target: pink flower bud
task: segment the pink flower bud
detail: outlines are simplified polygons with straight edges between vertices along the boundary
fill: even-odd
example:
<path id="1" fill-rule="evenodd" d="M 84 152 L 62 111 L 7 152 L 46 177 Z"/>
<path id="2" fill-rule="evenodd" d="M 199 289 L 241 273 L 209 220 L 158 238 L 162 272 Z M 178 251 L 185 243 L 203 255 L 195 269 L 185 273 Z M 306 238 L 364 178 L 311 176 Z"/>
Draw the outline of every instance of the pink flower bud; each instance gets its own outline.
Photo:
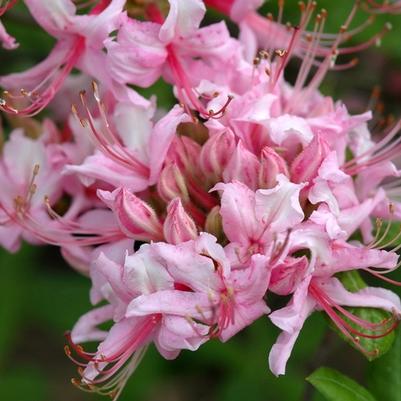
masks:
<path id="1" fill-rule="evenodd" d="M 231 156 L 235 149 L 235 139 L 233 133 L 229 130 L 216 134 L 209 138 L 202 148 L 200 156 L 200 165 L 205 175 L 213 177 L 213 180 L 217 182 L 221 178 L 223 170 L 227 165 Z"/>
<path id="2" fill-rule="evenodd" d="M 190 138 L 183 136 L 179 137 L 176 137 L 169 151 L 167 158 L 168 161 L 177 165 L 181 170 L 194 175 L 198 169 L 197 163 L 201 150 L 201 146 L 194 141 Z"/>
<path id="3" fill-rule="evenodd" d="M 157 186 L 158 192 L 161 197 L 164 201 L 169 202 L 176 198 L 181 198 L 185 204 L 189 201 L 189 196 L 185 177 L 175 163 L 171 163 L 163 168 Z"/>
<path id="4" fill-rule="evenodd" d="M 225 182 L 229 182 L 236 180 L 241 182 L 246 185 L 253 190 L 257 189 L 258 185 L 258 176 L 260 168 L 260 163 L 256 156 L 244 147 L 241 142 L 239 142 L 234 153 L 232 155 L 228 164 L 223 173 L 223 177 Z"/>
<path id="5" fill-rule="evenodd" d="M 280 156 L 275 150 L 267 146 L 263 148 L 261 155 L 261 164 L 259 172 L 259 187 L 261 188 L 270 189 L 276 186 L 277 182 L 276 178 L 278 174 L 283 174 L 289 178 L 289 174 L 287 164 L 283 157 Z"/>
<path id="6" fill-rule="evenodd" d="M 122 230 L 128 237 L 136 239 L 149 241 L 150 240 L 163 240 L 163 227 L 155 211 L 146 203 L 124 188 L 119 188 L 111 193 L 106 191 L 98 190 L 98 195 L 113 211 Z"/>
<path id="7" fill-rule="evenodd" d="M 177 199 L 172 200 L 168 206 L 166 219 L 164 223 L 163 229 L 165 238 L 168 242 L 173 244 L 177 244 L 193 239 L 197 238 L 197 229 L 195 224 L 193 220 L 187 213 L 183 207 L 180 198 L 175 198 Z"/>
<path id="8" fill-rule="evenodd" d="M 309 182 L 317 176 L 318 170 L 322 162 L 328 154 L 330 150 L 326 141 L 321 137 L 320 133 L 317 133 L 307 147 L 296 157 L 291 166 L 291 178 L 294 183 Z"/>

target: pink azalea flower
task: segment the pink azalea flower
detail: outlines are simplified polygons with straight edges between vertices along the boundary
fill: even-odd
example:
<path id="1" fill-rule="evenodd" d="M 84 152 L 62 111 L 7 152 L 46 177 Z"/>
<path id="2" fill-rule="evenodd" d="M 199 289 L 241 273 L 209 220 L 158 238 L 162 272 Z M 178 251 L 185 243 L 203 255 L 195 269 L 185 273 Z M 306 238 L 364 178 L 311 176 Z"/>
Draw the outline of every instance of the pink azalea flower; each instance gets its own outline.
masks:
<path id="1" fill-rule="evenodd" d="M 3 151 L 4 153 L 0 161 L 0 179 L 2 190 L 0 196 L 0 244 L 12 252 L 18 251 L 22 238 L 34 243 L 42 242 L 31 222 L 34 221 L 38 224 L 47 225 L 51 222 L 47 212 L 45 198 L 49 204 L 54 204 L 60 197 L 63 184 L 60 178 L 61 167 L 55 163 L 56 152 L 54 147 L 48 146 L 40 139 L 34 140 L 27 137 L 20 128 L 12 132 L 9 140 L 5 143 Z"/>
<path id="2" fill-rule="evenodd" d="M 136 368 L 148 344 L 153 341 L 162 355 L 167 359 L 175 358 L 182 349 L 195 350 L 211 336 L 218 335 L 224 341 L 269 310 L 262 299 L 269 282 L 269 269 L 263 256 L 255 255 L 248 270 L 230 273 L 230 268 L 222 247 L 215 243 L 215 238 L 203 233 L 199 238 L 176 246 L 159 243 L 144 245 L 133 255 L 126 247 L 130 243 L 122 242 L 114 248 L 104 248 L 92 266 L 91 274 L 94 285 L 92 292 L 92 301 L 96 303 L 105 298 L 109 304 L 98 308 L 81 317 L 71 333 L 71 346 L 78 356 L 87 361 L 85 369 L 81 371 L 82 378 L 79 384 L 101 392 L 103 385 L 110 395 L 117 397 L 129 376 Z M 87 353 L 74 343 L 93 340 L 101 342 L 95 355 Z M 109 333 L 99 330 L 96 326 L 112 318 L 115 322 Z M 127 253 L 123 266 L 121 258 L 123 248 Z M 66 352 L 72 358 L 71 349 L 67 347 Z M 118 373 L 118 380 L 112 379 Z M 115 384 L 107 386 L 110 381 Z"/>
<path id="3" fill-rule="evenodd" d="M 10 91 L 21 90 L 21 94 L 8 93 L 1 106 L 4 111 L 25 115 L 33 115 L 39 112 L 48 105 L 62 85 L 74 67 L 79 68 L 113 87 L 109 76 L 101 67 L 104 63 L 103 43 L 110 33 L 120 26 L 124 16 L 123 7 L 126 1 L 120 0 L 102 0 L 91 10 L 90 15 L 77 15 L 74 3 L 69 0 L 57 0 L 49 2 L 45 2 L 38 0 L 27 0 L 26 3 L 33 17 L 44 30 L 57 39 L 57 43 L 48 57 L 36 66 L 24 72 L 1 77 L 0 84 Z"/>
<path id="4" fill-rule="evenodd" d="M 338 272 L 357 269 L 365 269 L 370 271 L 371 265 L 381 269 L 396 269 L 398 257 L 395 253 L 361 247 L 355 247 L 341 241 L 330 241 L 321 233 L 317 233 L 318 241 L 312 237 L 308 240 L 308 232 L 301 229 L 292 233 L 289 253 L 304 247 L 306 243 L 315 248 L 315 261 L 309 265 L 303 256 L 297 259 L 289 258 L 272 272 L 271 289 L 283 295 L 293 293 L 292 299 L 287 306 L 270 314 L 269 319 L 283 331 L 270 351 L 269 362 L 272 372 L 277 375 L 284 374 L 286 364 L 292 349 L 306 319 L 314 310 L 322 310 L 326 312 L 338 329 L 348 338 L 364 353 L 369 353 L 358 342 L 357 336 L 367 337 L 361 330 L 366 329 L 372 329 L 377 333 L 377 337 L 383 337 L 396 327 L 397 322 L 401 315 L 401 304 L 399 299 L 394 293 L 380 288 L 368 287 L 355 293 L 348 292 L 333 275 Z M 344 306 L 371 307 L 383 309 L 393 314 L 391 321 L 376 325 L 358 318 L 342 307 Z M 359 329 L 355 329 L 346 322 L 345 317 L 358 325 Z"/>
<path id="5" fill-rule="evenodd" d="M 271 189 L 261 189 L 254 192 L 244 185 L 238 182 L 225 184 L 221 183 L 217 184 L 213 189 L 223 191 L 221 201 L 221 213 L 224 232 L 230 242 L 229 248 L 235 264 L 243 265 L 253 253 L 259 253 L 270 255 L 271 263 L 277 262 L 285 251 L 286 239 L 288 235 L 288 231 L 302 221 L 304 217 L 299 201 L 299 195 L 303 185 L 291 183 L 284 175 L 277 175 L 278 184 Z"/>

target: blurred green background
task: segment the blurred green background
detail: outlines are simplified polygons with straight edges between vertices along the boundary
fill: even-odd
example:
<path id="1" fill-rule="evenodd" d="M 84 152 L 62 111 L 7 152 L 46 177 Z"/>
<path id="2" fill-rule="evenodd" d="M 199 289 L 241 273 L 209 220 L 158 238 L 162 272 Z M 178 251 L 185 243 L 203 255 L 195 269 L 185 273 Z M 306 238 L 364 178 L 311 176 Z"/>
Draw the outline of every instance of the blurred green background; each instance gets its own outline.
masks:
<path id="1" fill-rule="evenodd" d="M 224 345 L 212 340 L 195 353 L 184 351 L 176 361 L 165 361 L 151 348 L 121 396 L 121 401 L 296 401 L 323 401 L 321 397 L 305 384 L 305 377 L 321 365 L 334 367 L 367 385 L 371 383 L 369 372 L 376 363 L 368 364 L 366 360 L 329 329 L 323 316 L 315 314 L 306 324 L 296 346 L 285 377 L 276 378 L 268 371 L 267 353 L 279 333 L 265 317 Z M 75 367 L 64 354 L 64 331 L 71 328 L 79 316 L 91 308 L 88 297 L 90 282 L 67 267 L 56 249 L 48 247 L 34 248 L 25 245 L 17 255 L 10 255 L 0 250 L 0 401 L 78 401 L 104 399 L 76 390 L 69 381 L 76 375 Z M 379 16 L 367 31 L 355 38 L 356 42 L 368 38 L 390 20 L 395 28 L 382 41 L 381 47 L 374 47 L 361 54 L 360 63 L 354 70 L 329 74 L 322 88 L 323 92 L 344 100 L 352 112 L 364 112 L 373 86 L 379 84 L 383 91 L 383 100 L 387 110 L 399 115 L 401 102 L 401 17 Z M 22 45 L 14 52 L 0 51 L 0 74 L 18 71 L 36 63 L 45 57 L 54 42 L 35 25 L 21 5 L 6 14 L 2 21 Z M 350 0 L 322 1 L 318 3 L 329 11 L 328 31 L 335 32 L 344 20 L 351 7 Z M 148 94 L 156 92 L 162 105 L 167 106 L 173 101 L 167 86 L 160 83 L 143 93 Z M 286 16 L 295 23 L 297 12 L 296 0 L 286 1 Z M 276 1 L 269 1 L 262 10 L 276 12 Z M 359 13 L 354 25 L 368 17 L 363 13 Z M 211 12 L 207 17 L 210 22 L 221 17 Z"/>

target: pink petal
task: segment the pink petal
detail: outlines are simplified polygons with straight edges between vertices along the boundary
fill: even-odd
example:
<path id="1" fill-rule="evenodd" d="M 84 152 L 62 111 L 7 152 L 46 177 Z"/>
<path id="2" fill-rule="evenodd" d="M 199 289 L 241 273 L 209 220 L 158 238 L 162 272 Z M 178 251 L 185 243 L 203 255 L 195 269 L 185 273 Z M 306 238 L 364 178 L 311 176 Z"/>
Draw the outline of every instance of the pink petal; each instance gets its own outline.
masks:
<path id="1" fill-rule="evenodd" d="M 210 300 L 206 294 L 171 290 L 165 290 L 137 297 L 128 305 L 126 315 L 127 317 L 136 316 L 145 316 L 159 313 L 163 314 L 174 315 L 185 317 L 187 316 L 198 319 L 210 318 L 212 313 L 211 309 L 212 305 Z"/>
<path id="2" fill-rule="evenodd" d="M 278 232 L 282 232 L 293 227 L 299 223 L 304 219 L 304 214 L 299 201 L 299 194 L 304 185 L 291 183 L 286 176 L 279 174 L 277 177 L 278 184 L 272 189 L 258 190 L 255 196 L 255 202 L 256 216 L 264 225 L 269 227 L 269 231 Z"/>
<path id="3" fill-rule="evenodd" d="M 107 331 L 101 330 L 97 326 L 112 319 L 113 315 L 113 307 L 110 305 L 106 305 L 99 308 L 94 309 L 80 317 L 80 318 L 76 323 L 71 333 L 73 343 L 79 343 L 91 341 L 103 341 L 107 335 Z"/>
<path id="4" fill-rule="evenodd" d="M 187 36 L 194 32 L 198 27 L 205 13 L 206 9 L 202 0 L 169 0 L 170 8 L 168 15 L 161 28 L 159 36 L 160 40 L 165 43 L 170 42 L 177 38 Z"/>
<path id="5" fill-rule="evenodd" d="M 231 242 L 236 242 L 242 244 L 247 244 L 253 238 L 258 238 L 259 232 L 260 224 L 255 214 L 255 194 L 245 185 L 239 182 L 226 184 L 222 183 L 217 184 L 212 190 L 222 190 L 223 192 L 221 199 L 221 207 L 220 211 L 223 221 L 223 226 L 225 234 Z"/>

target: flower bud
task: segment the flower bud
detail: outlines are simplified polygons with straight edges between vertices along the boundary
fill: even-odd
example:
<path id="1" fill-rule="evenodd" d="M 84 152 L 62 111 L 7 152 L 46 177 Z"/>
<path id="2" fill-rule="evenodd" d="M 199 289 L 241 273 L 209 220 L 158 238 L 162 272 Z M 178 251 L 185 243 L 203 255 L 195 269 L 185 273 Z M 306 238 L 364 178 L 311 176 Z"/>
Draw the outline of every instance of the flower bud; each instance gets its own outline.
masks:
<path id="1" fill-rule="evenodd" d="M 273 149 L 267 146 L 263 148 L 261 155 L 261 165 L 259 171 L 259 188 L 270 189 L 276 186 L 277 182 L 276 178 L 278 174 L 283 174 L 289 178 L 289 174 L 287 164 L 285 160 Z"/>
<path id="2" fill-rule="evenodd" d="M 240 141 L 237 146 L 235 151 L 230 159 L 226 168 L 224 169 L 223 176 L 225 182 L 229 182 L 236 180 L 241 182 L 246 185 L 251 189 L 256 190 L 258 186 L 258 178 L 260 167 L 260 163 L 256 156 L 244 147 Z"/>
<path id="3" fill-rule="evenodd" d="M 195 175 L 198 168 L 198 163 L 199 155 L 201 151 L 201 147 L 195 142 L 191 139 L 186 137 L 176 137 L 170 149 L 167 157 L 167 161 L 175 164 L 184 172 L 192 174 L 190 175 Z"/>
<path id="4" fill-rule="evenodd" d="M 164 201 L 169 202 L 176 198 L 181 198 L 184 203 L 187 203 L 189 200 L 189 196 L 185 177 L 175 163 L 171 163 L 163 168 L 159 180 L 157 184 L 157 189 L 159 194 Z"/>
<path id="5" fill-rule="evenodd" d="M 163 230 L 166 241 L 172 244 L 177 244 L 193 239 L 197 238 L 197 229 L 195 224 L 193 220 L 187 213 L 183 207 L 181 202 L 178 197 L 170 202 L 167 208 L 167 214 L 166 219 L 164 223 Z"/>
<path id="6" fill-rule="evenodd" d="M 211 136 L 202 148 L 200 156 L 200 166 L 206 176 L 211 176 L 214 181 L 218 181 L 221 177 L 224 169 L 227 165 L 235 149 L 235 139 L 233 133 L 229 130 Z"/>
<path id="7" fill-rule="evenodd" d="M 111 193 L 107 191 L 98 190 L 98 195 L 114 213 L 117 219 L 118 223 L 122 230 L 128 237 L 140 240 L 150 241 L 151 240 L 163 240 L 163 227 L 158 217 L 153 209 L 146 203 L 124 188 L 119 188 Z"/>
<path id="8" fill-rule="evenodd" d="M 310 182 L 317 176 L 319 168 L 322 162 L 328 154 L 330 150 L 327 142 L 323 139 L 319 133 L 317 133 L 309 144 L 294 160 L 291 166 L 291 180 L 296 183 L 306 182 Z"/>

